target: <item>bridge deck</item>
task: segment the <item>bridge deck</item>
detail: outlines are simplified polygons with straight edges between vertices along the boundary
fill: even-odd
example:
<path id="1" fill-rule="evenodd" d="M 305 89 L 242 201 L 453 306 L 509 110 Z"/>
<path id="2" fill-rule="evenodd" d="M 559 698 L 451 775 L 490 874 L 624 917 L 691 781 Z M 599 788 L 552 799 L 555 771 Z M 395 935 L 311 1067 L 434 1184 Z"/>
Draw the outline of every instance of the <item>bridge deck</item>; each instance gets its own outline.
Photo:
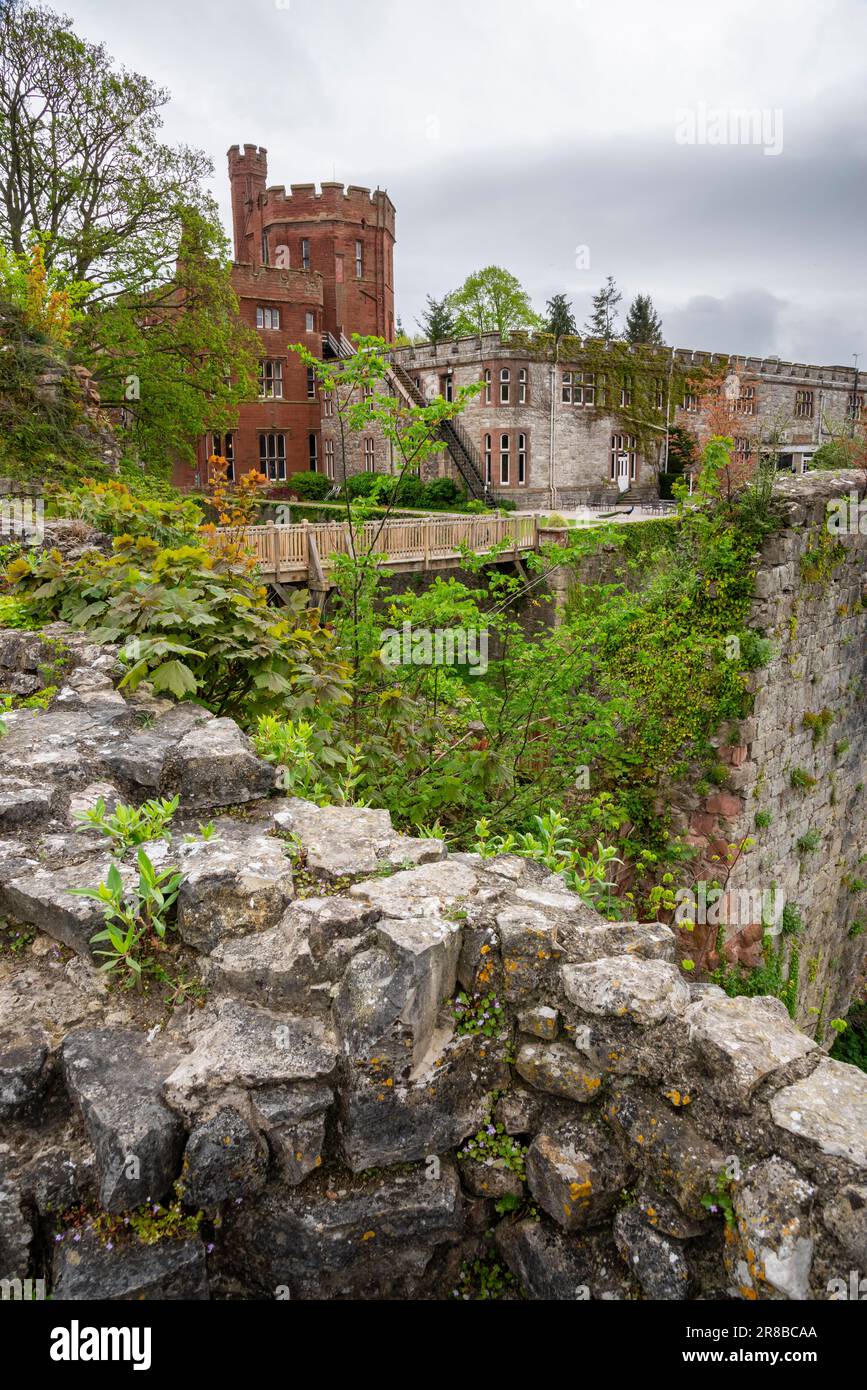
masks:
<path id="1" fill-rule="evenodd" d="M 397 573 L 457 566 L 466 550 L 478 556 L 491 553 L 495 547 L 502 547 L 505 558 L 538 548 L 539 518 L 532 516 L 479 516 L 430 517 L 367 522 L 356 533 L 356 549 L 363 554 L 372 551 L 380 556 L 380 565 Z M 258 560 L 263 580 L 290 583 L 305 583 L 317 572 L 317 561 L 327 579 L 334 555 L 350 553 L 347 523 L 280 525 L 272 523 L 248 528 L 247 535 Z"/>

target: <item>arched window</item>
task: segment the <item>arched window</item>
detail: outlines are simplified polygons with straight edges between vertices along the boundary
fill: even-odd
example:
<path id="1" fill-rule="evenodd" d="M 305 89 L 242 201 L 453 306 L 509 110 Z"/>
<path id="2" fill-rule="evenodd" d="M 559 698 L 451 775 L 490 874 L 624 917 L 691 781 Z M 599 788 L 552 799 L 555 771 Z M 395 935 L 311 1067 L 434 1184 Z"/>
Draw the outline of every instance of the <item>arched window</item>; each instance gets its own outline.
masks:
<path id="1" fill-rule="evenodd" d="M 509 369 L 503 368 L 500 372 L 500 403 L 507 405 L 510 403 L 510 395 L 511 373 Z"/>
<path id="2" fill-rule="evenodd" d="M 500 481 L 501 485 L 509 485 L 510 481 L 510 435 L 503 433 L 500 438 Z"/>
<path id="3" fill-rule="evenodd" d="M 528 403 L 528 372 L 526 368 L 521 368 L 518 374 L 518 405 L 524 405 Z"/>
<path id="4" fill-rule="evenodd" d="M 484 463 L 485 471 L 485 483 L 490 487 L 492 479 L 492 434 L 486 433 L 483 438 Z"/>
<path id="5" fill-rule="evenodd" d="M 517 481 L 518 485 L 526 485 L 527 477 L 527 435 L 519 432 L 517 440 Z"/>

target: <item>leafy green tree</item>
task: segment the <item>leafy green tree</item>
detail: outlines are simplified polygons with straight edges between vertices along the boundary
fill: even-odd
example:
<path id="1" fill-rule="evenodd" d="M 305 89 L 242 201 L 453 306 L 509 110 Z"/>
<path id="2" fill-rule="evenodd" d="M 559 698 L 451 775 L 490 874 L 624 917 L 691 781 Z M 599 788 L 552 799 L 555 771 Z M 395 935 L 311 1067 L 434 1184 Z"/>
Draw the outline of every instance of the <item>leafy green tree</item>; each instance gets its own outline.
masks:
<path id="1" fill-rule="evenodd" d="M 578 336 L 578 330 L 571 303 L 564 294 L 560 293 L 553 296 L 546 304 L 547 314 L 544 328 L 558 340 L 565 336 Z"/>
<path id="2" fill-rule="evenodd" d="M 194 440 L 208 430 L 222 431 L 236 424 L 238 403 L 255 397 L 259 339 L 239 318 L 237 298 L 231 284 L 227 243 L 220 225 L 195 209 L 187 209 L 176 266 L 160 283 L 93 304 L 72 330 L 75 355 L 91 369 L 98 381 L 103 404 L 122 408 L 125 434 L 146 459 L 164 459 L 171 451 L 190 457 Z"/>
<path id="3" fill-rule="evenodd" d="M 427 298 L 427 307 L 418 321 L 424 341 L 434 344 L 452 339 L 455 335 L 455 317 L 449 306 L 448 297 L 437 300 L 428 294 Z"/>
<path id="4" fill-rule="evenodd" d="M 614 278 L 609 275 L 605 284 L 593 298 L 590 316 L 585 327 L 585 333 L 589 336 L 608 342 L 617 337 L 617 322 L 618 306 L 623 296 L 617 288 Z"/>
<path id="5" fill-rule="evenodd" d="M 490 332 L 499 332 L 503 337 L 517 329 L 534 329 L 541 326 L 541 321 L 532 308 L 527 294 L 516 277 L 502 267 L 490 266 L 468 276 L 461 287 L 447 297 L 448 305 L 455 317 L 455 333 L 461 337 Z"/>
<path id="6" fill-rule="evenodd" d="M 655 310 L 650 296 L 637 294 L 628 310 L 624 335 L 627 341 L 637 344 L 660 345 L 664 343 L 661 320 Z"/>

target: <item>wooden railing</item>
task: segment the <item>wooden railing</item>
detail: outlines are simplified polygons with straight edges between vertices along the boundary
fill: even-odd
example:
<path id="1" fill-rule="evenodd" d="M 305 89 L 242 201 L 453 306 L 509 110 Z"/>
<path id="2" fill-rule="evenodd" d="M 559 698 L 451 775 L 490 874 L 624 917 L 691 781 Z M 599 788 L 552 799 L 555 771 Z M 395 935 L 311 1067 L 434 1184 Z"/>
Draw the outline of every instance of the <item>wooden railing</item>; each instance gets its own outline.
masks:
<path id="1" fill-rule="evenodd" d="M 465 550 L 482 556 L 503 545 L 505 558 L 538 547 L 538 519 L 533 516 L 497 516 L 481 515 L 408 518 L 367 522 L 354 533 L 356 553 L 376 552 L 383 567 L 399 570 L 428 569 L 459 560 Z M 347 523 L 330 522 L 315 524 L 305 523 L 298 525 L 279 525 L 272 523 L 248 528 L 246 533 L 264 579 L 291 582 L 306 581 L 318 561 L 326 575 L 334 555 L 351 553 Z"/>

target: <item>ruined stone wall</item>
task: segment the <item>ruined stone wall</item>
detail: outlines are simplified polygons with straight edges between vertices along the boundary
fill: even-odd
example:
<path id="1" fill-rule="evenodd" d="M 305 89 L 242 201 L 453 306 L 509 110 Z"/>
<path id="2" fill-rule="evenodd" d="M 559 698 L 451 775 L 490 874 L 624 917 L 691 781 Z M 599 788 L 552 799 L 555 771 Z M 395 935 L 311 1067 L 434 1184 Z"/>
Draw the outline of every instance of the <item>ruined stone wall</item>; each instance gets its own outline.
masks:
<path id="1" fill-rule="evenodd" d="M 316 806 L 275 794 L 275 769 L 259 761 L 234 722 L 139 693 L 128 700 L 115 689 L 116 656 L 56 627 L 51 640 L 67 642 L 65 683 L 48 711 L 7 716 L 0 801 L 0 915 L 7 920 L 0 970 L 0 1276 L 44 1278 L 55 1298 L 472 1298 L 471 1262 L 500 1263 L 503 1296 L 559 1299 L 823 1299 L 850 1296 L 867 1264 L 867 1075 L 828 1058 L 773 999 L 732 998 L 679 972 L 674 932 L 661 924 L 607 923 L 540 865 L 515 856 L 449 855 L 441 841 L 397 835 L 383 810 Z M 101 907 L 69 890 L 104 880 L 111 860 L 101 836 L 72 828 L 82 806 L 176 792 L 182 803 L 168 838 L 148 848 L 158 866 L 177 865 L 183 875 L 165 985 L 138 994 L 108 987 L 91 954 Z M 0 667 L 23 672 L 39 664 L 41 638 L 17 632 L 0 637 Z M 128 887 L 137 872 L 130 853 L 119 864 Z"/>

